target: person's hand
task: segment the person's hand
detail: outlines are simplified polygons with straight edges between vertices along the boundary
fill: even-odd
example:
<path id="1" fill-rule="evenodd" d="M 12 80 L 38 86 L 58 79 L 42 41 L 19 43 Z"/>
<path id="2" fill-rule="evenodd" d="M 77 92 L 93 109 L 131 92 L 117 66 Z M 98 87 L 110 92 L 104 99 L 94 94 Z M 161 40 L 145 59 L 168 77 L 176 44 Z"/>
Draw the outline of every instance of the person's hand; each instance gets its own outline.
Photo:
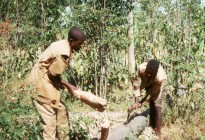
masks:
<path id="1" fill-rule="evenodd" d="M 77 97 L 77 93 L 76 95 L 75 90 L 78 90 L 78 88 L 74 86 L 69 83 L 62 80 L 61 79 L 61 84 L 67 88 L 70 94 Z"/>
<path id="2" fill-rule="evenodd" d="M 78 95 L 79 94 L 76 94 L 75 90 L 69 90 L 69 93 L 73 96 L 79 98 Z"/>
<path id="3" fill-rule="evenodd" d="M 135 103 L 128 108 L 128 113 L 130 114 L 133 110 L 137 108 L 141 108 L 142 104 L 137 102 Z"/>
<path id="4" fill-rule="evenodd" d="M 139 108 L 143 105 L 141 103 L 137 102 L 135 103 L 128 108 L 128 114 L 126 122 L 123 124 L 127 125 L 129 122 L 130 115 L 133 110 L 137 108 Z"/>
<path id="5" fill-rule="evenodd" d="M 76 97 L 77 97 L 77 93 L 76 95 L 75 90 L 78 90 L 78 88 L 74 86 L 71 85 L 68 89 L 69 93 L 72 93 L 70 94 Z"/>

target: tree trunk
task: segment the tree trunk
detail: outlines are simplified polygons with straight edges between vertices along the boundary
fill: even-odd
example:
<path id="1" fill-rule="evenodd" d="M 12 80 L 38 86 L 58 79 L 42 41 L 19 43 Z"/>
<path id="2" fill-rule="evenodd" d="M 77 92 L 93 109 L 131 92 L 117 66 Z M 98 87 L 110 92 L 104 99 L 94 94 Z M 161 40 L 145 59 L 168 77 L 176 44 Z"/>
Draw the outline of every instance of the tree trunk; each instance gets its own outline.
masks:
<path id="1" fill-rule="evenodd" d="M 128 36 L 130 38 L 131 42 L 130 46 L 129 44 L 128 53 L 128 65 L 129 71 L 130 73 L 134 73 L 135 71 L 135 65 L 134 50 L 134 30 L 133 25 L 134 27 L 134 22 L 133 17 L 134 19 L 133 10 L 134 9 L 131 9 L 128 16 L 128 21 L 129 25 Z"/>

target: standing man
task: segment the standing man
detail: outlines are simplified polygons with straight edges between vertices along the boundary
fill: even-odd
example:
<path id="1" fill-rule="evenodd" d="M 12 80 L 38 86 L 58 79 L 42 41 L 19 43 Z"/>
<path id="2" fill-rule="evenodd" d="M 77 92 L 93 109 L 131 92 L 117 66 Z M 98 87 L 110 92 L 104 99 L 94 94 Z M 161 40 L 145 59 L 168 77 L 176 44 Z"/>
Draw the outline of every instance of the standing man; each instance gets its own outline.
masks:
<path id="1" fill-rule="evenodd" d="M 43 129 L 44 129 L 43 134 L 43 140 L 55 140 L 56 138 L 65 140 L 69 140 L 68 131 L 69 133 L 68 118 L 68 114 L 65 106 L 60 96 L 60 91 L 59 91 L 62 86 L 62 81 L 60 76 L 66 67 L 68 66 L 70 57 L 72 52 L 79 51 L 81 47 L 85 40 L 85 33 L 78 28 L 74 27 L 69 30 L 68 35 L 68 40 L 60 40 L 53 43 L 40 55 L 38 60 L 34 67 L 33 67 L 29 77 L 29 82 L 34 89 L 32 95 L 33 102 L 36 108 L 42 119 Z M 74 95 L 74 92 L 77 88 L 68 83 L 69 87 L 69 92 Z"/>
<path id="2" fill-rule="evenodd" d="M 131 106 L 128 109 L 128 114 L 130 114 L 134 109 L 139 108 L 141 107 L 143 103 L 147 98 L 149 95 L 150 117 L 150 125 L 154 130 L 157 136 L 160 138 L 161 133 L 162 115 L 162 99 L 164 88 L 166 84 L 167 78 L 166 74 L 163 68 L 160 64 L 160 62 L 154 59 L 152 59 L 147 62 L 142 63 L 139 67 L 137 71 L 136 75 L 134 79 L 133 84 L 135 99 L 135 103 Z M 141 90 L 142 90 L 144 89 L 146 90 L 146 94 L 144 98 L 140 101 L 138 99 L 141 94 Z"/>

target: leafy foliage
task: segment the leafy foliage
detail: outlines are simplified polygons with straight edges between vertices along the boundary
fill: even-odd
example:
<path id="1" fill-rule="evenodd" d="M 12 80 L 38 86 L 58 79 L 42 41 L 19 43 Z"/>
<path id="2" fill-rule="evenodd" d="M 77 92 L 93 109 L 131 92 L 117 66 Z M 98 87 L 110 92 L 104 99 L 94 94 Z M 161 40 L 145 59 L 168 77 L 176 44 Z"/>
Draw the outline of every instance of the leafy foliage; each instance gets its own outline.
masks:
<path id="1" fill-rule="evenodd" d="M 1 124 L 0 133 L 0 138 L 3 139 L 13 139 L 20 140 L 24 138 L 28 138 L 31 140 L 36 140 L 42 139 L 42 128 L 40 124 L 40 120 L 37 120 L 36 118 L 37 114 L 35 114 L 35 110 L 33 109 L 32 104 L 23 104 L 22 102 L 22 98 L 24 98 L 22 92 L 17 93 L 16 95 L 11 98 L 14 100 L 9 101 L 4 98 L 3 94 L 5 94 L 2 90 L 0 93 L 1 97 L 0 98 L 1 105 L 0 114 L 0 126 Z"/>
<path id="2" fill-rule="evenodd" d="M 0 109 L 0 127 L 0 138 L 7 139 L 20 139 L 24 138 L 35 139 L 41 139 L 41 128 L 37 119 L 31 123 L 26 121 L 26 116 L 30 116 L 34 111 L 31 104 L 27 105 L 22 105 L 22 97 L 26 91 L 18 92 L 9 86 L 10 83 L 17 84 L 12 81 L 25 78 L 31 69 L 36 60 L 38 55 L 52 42 L 58 39 L 66 38 L 68 29 L 73 26 L 77 26 L 81 28 L 85 31 L 87 38 L 84 49 L 72 58 L 71 67 L 63 77 L 84 90 L 89 90 L 97 95 L 108 99 L 110 103 L 118 103 L 121 101 L 130 102 L 131 92 L 128 98 L 126 94 L 116 95 L 115 89 L 126 89 L 130 79 L 128 71 L 127 47 L 130 41 L 127 35 L 128 28 L 127 15 L 130 10 L 134 8 L 135 16 L 135 52 L 136 66 L 148 59 L 155 57 L 160 60 L 168 75 L 168 80 L 167 93 L 170 97 L 171 107 L 166 104 L 165 111 L 165 123 L 173 123 L 177 118 L 181 118 L 185 121 L 190 122 L 192 114 L 196 113 L 204 114 L 204 109 L 205 105 L 202 101 L 205 95 L 204 89 L 199 87 L 204 85 L 205 77 L 204 72 L 204 68 L 205 56 L 204 58 L 205 14 L 204 9 L 200 4 L 200 0 L 194 1 L 193 0 L 167 1 L 139 0 L 132 5 L 130 1 L 119 0 L 109 1 L 104 0 L 96 1 L 85 0 L 71 1 L 60 1 L 56 0 L 44 1 L 38 1 L 34 0 L 28 1 L 19 0 L 13 1 L 1 0 L 0 11 L 0 80 L 1 84 Z M 77 124 L 77 128 L 79 128 L 78 135 L 87 138 L 86 131 Z M 181 86 L 186 86 L 186 94 L 179 96 L 179 90 Z M 10 94 L 15 94 L 15 100 L 10 102 Z M 73 131 L 69 134 L 74 137 Z M 23 117 L 24 121 L 18 119 Z M 204 121 L 202 117 L 197 118 Z M 126 95 L 126 101 L 124 99 Z"/>
<path id="3" fill-rule="evenodd" d="M 93 121 L 88 118 L 84 117 L 79 117 L 77 120 L 71 123 L 72 127 L 70 131 L 69 130 L 69 135 L 71 140 L 81 139 L 83 140 L 90 139 L 89 135 L 88 134 L 88 127 L 84 127 L 87 126 L 89 126 L 92 122 Z"/>

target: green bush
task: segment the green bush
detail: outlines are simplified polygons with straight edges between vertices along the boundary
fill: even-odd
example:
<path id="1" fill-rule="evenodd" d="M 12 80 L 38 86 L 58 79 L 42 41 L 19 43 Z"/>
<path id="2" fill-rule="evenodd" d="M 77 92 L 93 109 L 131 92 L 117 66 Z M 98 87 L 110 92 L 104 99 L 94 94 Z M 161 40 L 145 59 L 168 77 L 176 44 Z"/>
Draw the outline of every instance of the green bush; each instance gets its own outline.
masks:
<path id="1" fill-rule="evenodd" d="M 16 95 L 12 98 L 16 98 L 15 99 L 11 101 L 5 100 L 6 99 L 1 97 L 6 97 L 1 95 L 6 93 L 0 92 L 1 96 L 0 100 L 1 104 L 0 115 L 0 127 L 1 125 L 0 132 L 0 139 L 6 139 L 10 140 L 14 139 L 17 140 L 21 140 L 26 138 L 30 140 L 38 140 L 42 139 L 42 127 L 41 127 L 39 118 L 34 109 L 32 105 L 33 104 L 24 104 L 22 103 L 22 99 L 24 95 L 22 92 L 16 93 L 15 92 Z"/>

